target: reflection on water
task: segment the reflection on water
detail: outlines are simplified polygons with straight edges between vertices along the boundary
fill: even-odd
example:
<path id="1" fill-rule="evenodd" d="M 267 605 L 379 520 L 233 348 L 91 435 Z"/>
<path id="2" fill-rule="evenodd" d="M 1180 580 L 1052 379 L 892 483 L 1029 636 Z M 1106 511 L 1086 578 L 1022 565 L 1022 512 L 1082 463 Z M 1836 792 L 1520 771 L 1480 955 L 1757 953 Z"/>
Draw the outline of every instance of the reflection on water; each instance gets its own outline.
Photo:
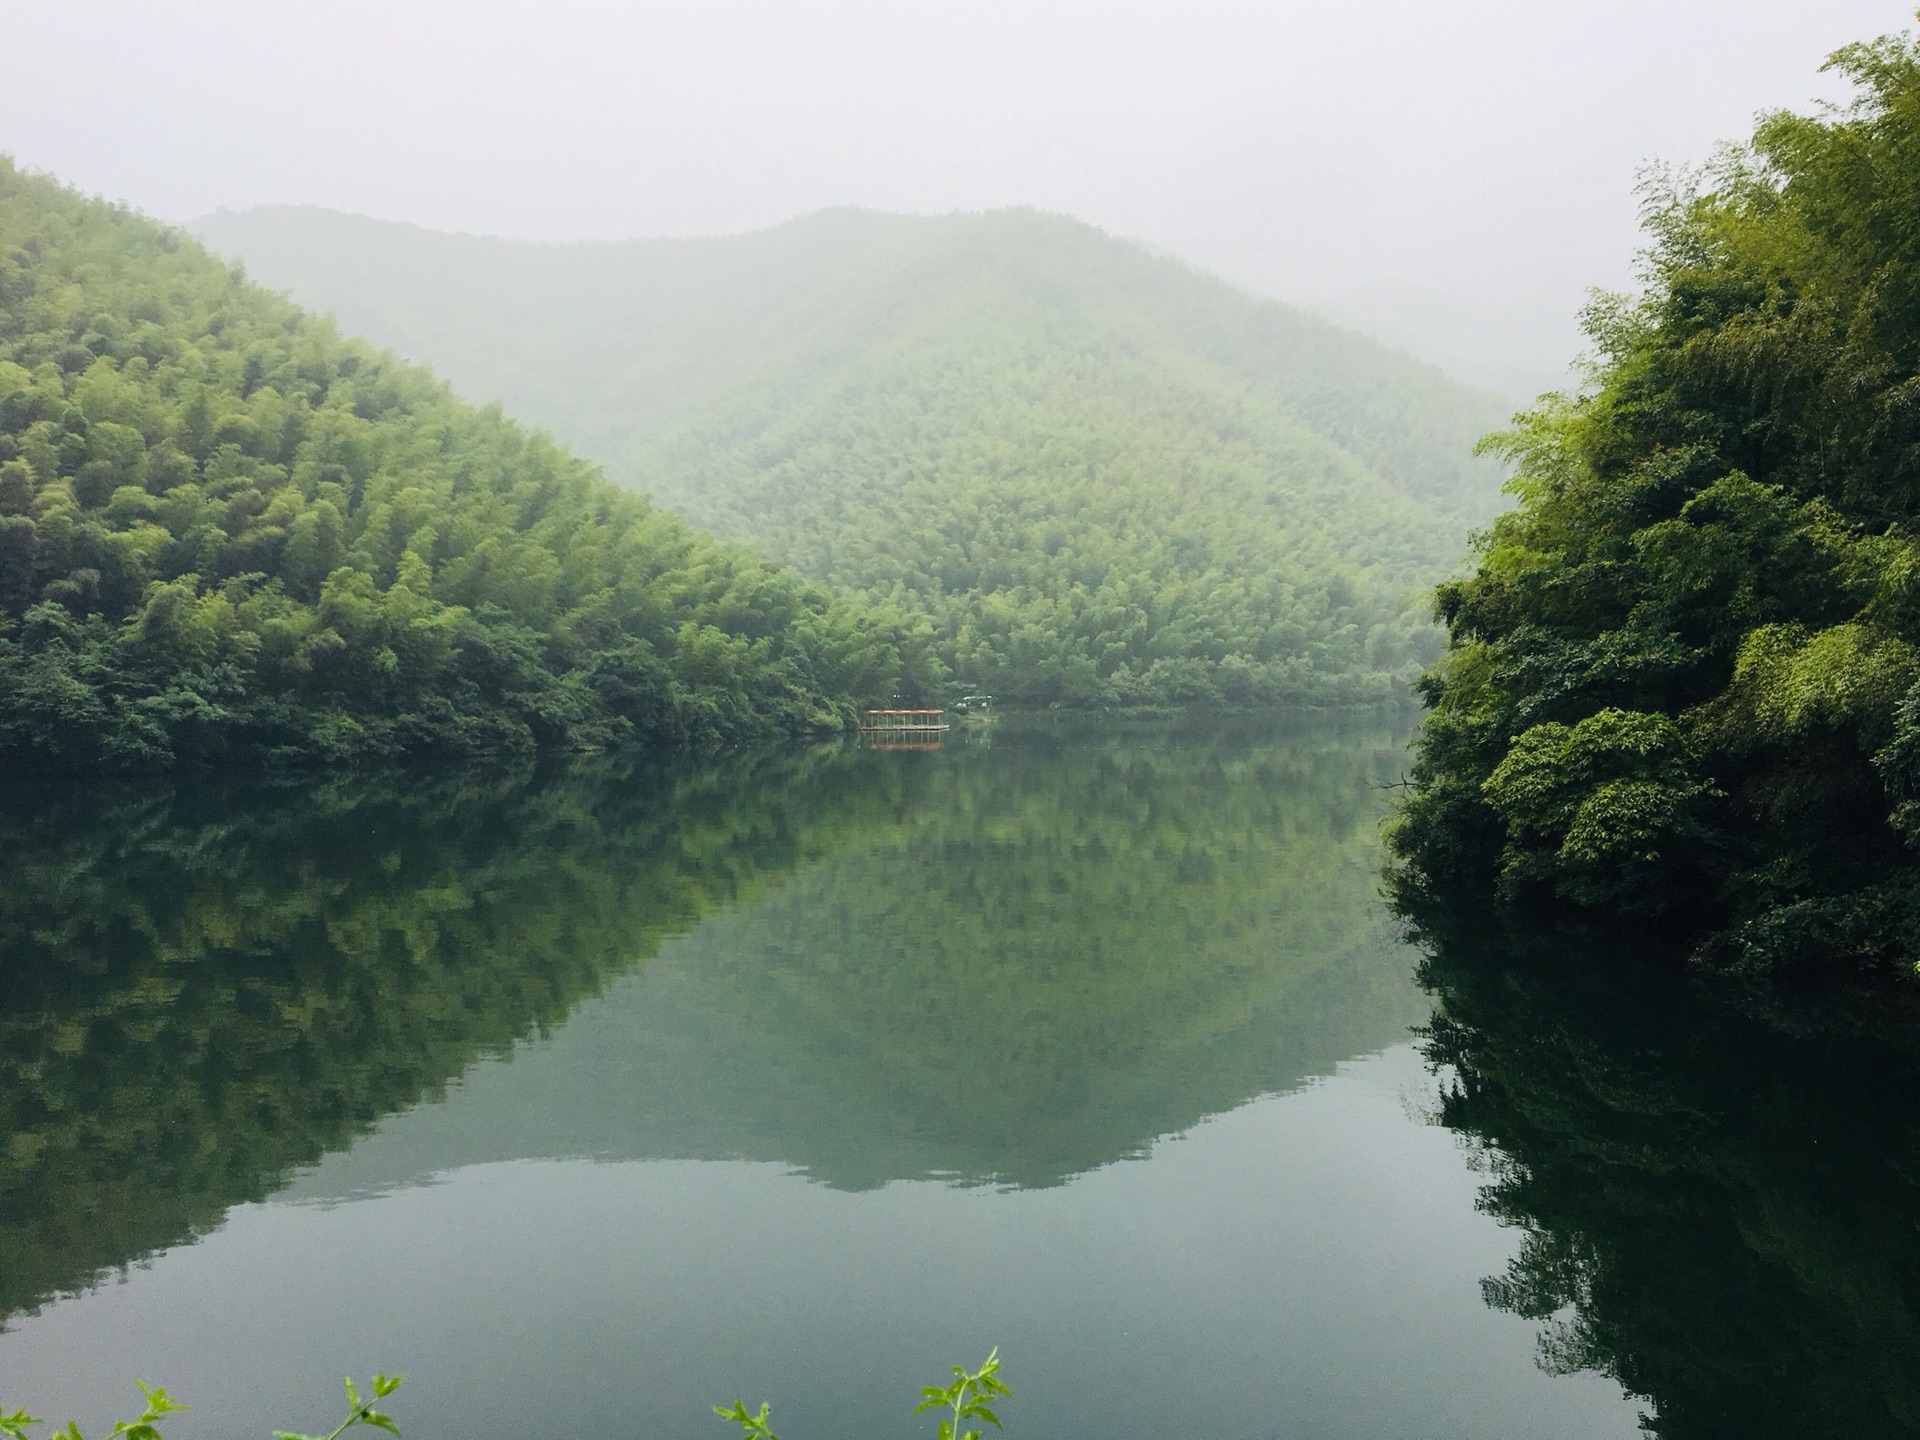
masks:
<path id="1" fill-rule="evenodd" d="M 1533 1326 L 1482 1304 L 1478 1281 L 1513 1259 L 1513 1238 L 1473 1208 L 1478 1182 L 1450 1134 L 1420 1120 L 1433 1095 L 1407 1031 L 1431 1012 L 1378 901 L 1376 821 L 1401 751 L 1384 736 L 1125 732 L 1051 737 L 1003 728 L 924 753 L 825 752 L 741 758 L 691 776 L 589 763 L 549 775 L 13 795 L 0 827 L 13 866 L 0 905 L 0 1077 L 6 1141 L 0 1156 L 0 1392 L 98 1422 L 137 1373 L 201 1402 L 179 1435 L 241 1433 L 316 1420 L 341 1369 L 404 1368 L 417 1433 L 707 1433 L 706 1404 L 742 1392 L 775 1396 L 796 1435 L 893 1431 L 912 1387 L 952 1360 L 1002 1344 L 1029 1434 L 1629 1435 L 1633 1413 L 1608 1381 L 1544 1376 L 1532 1363 Z M 1153 1393 L 1112 1401 L 1145 1372 Z"/>
<path id="2" fill-rule="evenodd" d="M 270 1194 L 294 1167 L 346 1144 L 378 1118 L 433 1094 L 477 1059 L 558 1020 L 673 934 L 891 816 L 898 806 L 885 777 L 830 756 L 770 757 L 684 779 L 589 766 L 558 777 L 420 777 L 275 787 L 188 781 L 139 789 L 12 791 L 0 825 L 9 874 L 0 895 L 0 1135 L 0 1307 L 11 1313 L 219 1222 L 228 1205 Z"/>
<path id="3" fill-rule="evenodd" d="M 1290 1088 L 1347 1058 L 1402 1039 L 1427 1012 L 1375 901 L 1374 784 L 1398 759 L 1391 747 L 1221 740 L 1147 747 L 1138 736 L 1069 744 L 1003 742 L 933 757 L 867 757 L 890 803 L 838 849 L 674 943 L 569 1025 L 564 1037 L 470 1080 L 455 1101 L 390 1126 L 315 1183 L 385 1183 L 481 1160 L 527 1157 L 767 1159 L 849 1190 L 928 1175 L 1023 1186 L 1056 1184 L 1259 1094 Z"/>
<path id="4" fill-rule="evenodd" d="M 1440 1003 L 1424 1049 L 1453 1075 L 1439 1112 L 1445 1124 L 1480 1147 L 1492 1179 L 1481 1204 L 1525 1236 L 1517 1257 L 1485 1283 L 1488 1304 L 1541 1321 L 1540 1360 L 1551 1371 L 1604 1373 L 1647 1402 L 1651 1431 L 1670 1440 L 1809 1436 L 1888 1437 L 1920 1434 L 1920 1062 L 1900 1037 L 1803 1026 L 1800 1034 L 1698 992 L 1671 968 L 1641 969 L 1615 945 L 1495 934 L 1445 916 L 1426 916 L 1424 977 Z"/>

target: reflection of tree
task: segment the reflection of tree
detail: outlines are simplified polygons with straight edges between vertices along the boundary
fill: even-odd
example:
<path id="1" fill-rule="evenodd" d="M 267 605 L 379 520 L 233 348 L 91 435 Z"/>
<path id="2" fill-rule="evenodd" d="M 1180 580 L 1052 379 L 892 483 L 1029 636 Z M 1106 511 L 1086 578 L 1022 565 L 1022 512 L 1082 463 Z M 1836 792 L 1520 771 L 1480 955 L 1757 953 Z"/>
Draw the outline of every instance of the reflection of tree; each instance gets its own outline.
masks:
<path id="1" fill-rule="evenodd" d="M 574 1009 L 645 960 L 647 1004 L 594 1006 L 545 1060 L 509 1067 L 511 1084 L 467 1087 L 456 1135 L 435 1133 L 435 1106 L 392 1122 L 398 1160 L 375 1139 L 351 1158 L 404 1172 L 508 1155 L 748 1156 L 780 1160 L 841 1186 L 937 1173 L 1023 1184 L 1052 1183 L 1401 1035 L 1418 1014 L 1375 901 L 1377 780 L 1393 751 L 1239 737 L 1016 743 L 1004 731 L 992 747 L 945 753 L 741 758 L 689 778 L 586 762 L 553 775 L 15 793 L 0 810 L 9 870 L 0 917 L 0 1314 L 10 1313 L 215 1225 L 230 1205 L 272 1193 L 289 1175 Z"/>
<path id="2" fill-rule="evenodd" d="M 217 1223 L 227 1206 L 268 1193 L 291 1168 L 344 1144 L 375 1120 L 434 1091 L 480 1056 L 554 1021 L 668 936 L 842 838 L 866 804 L 886 808 L 844 756 L 742 764 L 687 780 L 590 765 L 553 780 L 426 778 L 269 787 L 196 785 L 10 793 L 0 821 L 8 872 L 0 910 L 0 1304 L 2 1316 Z"/>
<path id="3" fill-rule="evenodd" d="M 1895 1045 L 1859 1034 L 1794 1033 L 1698 995 L 1672 968 L 1641 967 L 1594 944 L 1490 934 L 1427 913 L 1416 922 L 1429 957 L 1422 975 L 1440 1002 L 1427 1039 L 1429 1059 L 1453 1072 L 1440 1109 L 1443 1122 L 1480 1146 L 1491 1176 L 1483 1208 L 1526 1232 L 1520 1253 L 1505 1275 L 1486 1282 L 1488 1303 L 1543 1321 L 1542 1361 L 1553 1369 L 1597 1369 L 1652 1402 L 1651 1430 L 1664 1438 L 1920 1434 L 1920 1063 Z"/>

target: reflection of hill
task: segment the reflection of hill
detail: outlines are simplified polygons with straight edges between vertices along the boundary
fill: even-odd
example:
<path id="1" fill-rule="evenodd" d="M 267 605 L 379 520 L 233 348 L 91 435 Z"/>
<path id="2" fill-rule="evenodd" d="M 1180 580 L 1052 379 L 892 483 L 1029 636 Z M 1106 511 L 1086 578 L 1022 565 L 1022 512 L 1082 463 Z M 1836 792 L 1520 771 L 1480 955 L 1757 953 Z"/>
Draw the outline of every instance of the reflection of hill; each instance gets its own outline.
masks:
<path id="1" fill-rule="evenodd" d="M 447 1104 L 410 1113 L 298 1186 L 310 1195 L 399 1181 L 470 1162 L 533 1155 L 748 1157 L 786 1161 L 833 1185 L 862 1187 L 931 1173 L 1025 1185 L 1056 1183 L 1261 1093 L 1287 1087 L 1398 1037 L 1425 1012 L 1374 906 L 1373 778 L 1398 752 L 1217 740 L 1177 749 L 1120 745 L 1008 746 L 939 757 L 873 757 L 899 772 L 899 824 L 806 868 L 756 905 L 734 908 L 677 942 L 551 1040 L 470 1078 Z"/>
<path id="2" fill-rule="evenodd" d="M 549 783 L 413 779 L 273 788 L 191 786 L 8 793 L 0 824 L 9 871 L 0 906 L 0 1316 L 216 1224 L 228 1206 L 272 1191 L 291 1168 L 348 1143 L 376 1119 L 436 1091 L 474 1061 L 553 1021 L 665 938 L 840 839 L 878 797 L 850 754 L 741 765 L 688 782 L 588 767 Z"/>
<path id="3" fill-rule="evenodd" d="M 1424 972 L 1441 1002 L 1428 1042 L 1429 1056 L 1458 1075 L 1442 1107 L 1445 1123 L 1484 1146 L 1493 1176 L 1483 1206 L 1527 1234 L 1510 1272 L 1486 1283 L 1488 1303 L 1545 1321 L 1541 1356 L 1553 1369 L 1596 1369 L 1652 1402 L 1651 1432 L 1668 1440 L 1812 1436 L 1887 1437 L 1920 1435 L 1920 1063 L 1867 1039 L 1796 1036 L 1708 1005 L 1669 971 L 1641 975 L 1617 956 L 1591 956 L 1559 939 L 1552 947 L 1433 924 L 1423 938 L 1431 953 Z"/>
<path id="4" fill-rule="evenodd" d="M 0 902 L 0 1314 L 11 1313 L 218 1224 L 228 1206 L 276 1191 L 296 1168 L 344 1150 L 295 1184 L 303 1195 L 398 1181 L 477 1159 L 558 1154 L 777 1158 L 843 1187 L 936 1173 L 1019 1184 L 1050 1184 L 1392 1039 L 1423 1012 L 1373 904 L 1375 775 L 1397 752 L 1303 741 L 1014 742 L 924 754 L 830 753 L 740 761 L 688 780 L 588 764 L 551 777 L 11 794 L 0 816 L 10 871 Z"/>

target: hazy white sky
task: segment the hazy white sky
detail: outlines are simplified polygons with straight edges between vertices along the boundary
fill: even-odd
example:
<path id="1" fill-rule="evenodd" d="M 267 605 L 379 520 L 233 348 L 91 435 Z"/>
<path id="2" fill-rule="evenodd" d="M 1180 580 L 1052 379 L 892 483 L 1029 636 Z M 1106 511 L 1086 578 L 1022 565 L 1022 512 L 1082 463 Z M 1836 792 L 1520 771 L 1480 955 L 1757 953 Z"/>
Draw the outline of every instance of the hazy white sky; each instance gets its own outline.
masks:
<path id="1" fill-rule="evenodd" d="M 1551 364 L 1586 285 L 1626 283 L 1635 244 L 1633 178 L 1645 159 L 1700 159 L 1718 139 L 1744 136 L 1756 111 L 1839 94 L 1817 66 L 1837 44 L 1912 26 L 1911 0 L 1486 0 L 1299 3 L 1295 0 L 972 0 L 967 3 L 583 0 L 302 0 L 0 0 L 0 151 L 175 221 L 257 202 L 308 202 L 440 227 L 547 239 L 711 232 L 757 227 L 835 203 L 924 212 L 1024 203 L 1066 212 L 1167 248 L 1269 293 L 1304 300 L 1403 281 L 1487 302 L 1516 364 Z"/>

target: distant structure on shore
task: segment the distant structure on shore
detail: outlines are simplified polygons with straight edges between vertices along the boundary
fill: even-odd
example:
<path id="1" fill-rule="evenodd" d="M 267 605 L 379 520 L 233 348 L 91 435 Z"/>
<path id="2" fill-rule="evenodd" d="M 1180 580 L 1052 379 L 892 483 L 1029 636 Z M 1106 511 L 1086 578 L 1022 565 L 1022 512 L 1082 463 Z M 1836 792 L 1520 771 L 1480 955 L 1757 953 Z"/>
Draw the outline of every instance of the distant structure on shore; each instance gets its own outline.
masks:
<path id="1" fill-rule="evenodd" d="M 874 749 L 939 749 L 942 743 L 941 737 L 950 727 L 941 708 L 910 708 L 906 709 L 870 709 L 865 712 L 865 722 L 859 727 L 866 747 Z"/>
<path id="2" fill-rule="evenodd" d="M 941 732 L 950 728 L 941 709 L 870 709 L 866 711 L 866 722 L 859 727 L 863 732 L 893 732 L 916 733 Z"/>

